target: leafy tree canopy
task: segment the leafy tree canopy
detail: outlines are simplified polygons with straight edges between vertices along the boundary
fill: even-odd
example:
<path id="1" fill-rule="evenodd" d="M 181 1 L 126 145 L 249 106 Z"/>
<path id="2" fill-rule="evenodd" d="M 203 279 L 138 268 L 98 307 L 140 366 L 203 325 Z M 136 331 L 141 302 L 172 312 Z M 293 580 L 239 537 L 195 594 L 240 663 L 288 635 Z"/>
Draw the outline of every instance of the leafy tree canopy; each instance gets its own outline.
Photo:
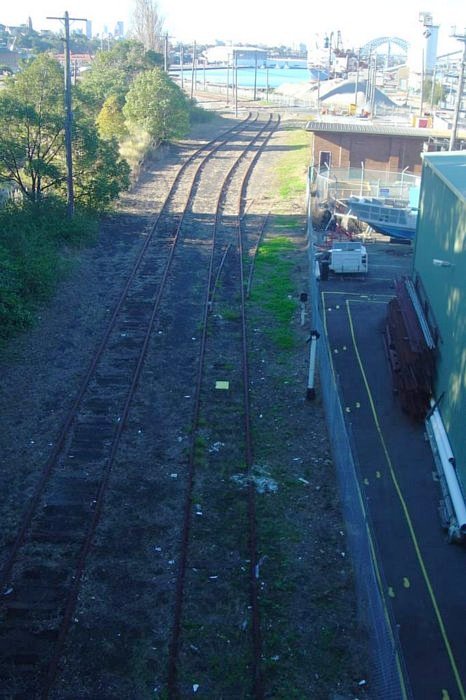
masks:
<path id="1" fill-rule="evenodd" d="M 128 133 L 125 123 L 125 119 L 117 95 L 110 95 L 105 101 L 99 114 L 96 121 L 100 136 L 104 139 L 115 139 L 120 142 Z"/>
<path id="2" fill-rule="evenodd" d="M 189 103 L 184 93 L 160 68 L 155 68 L 137 76 L 127 95 L 123 112 L 130 124 L 142 127 L 156 140 L 165 141 L 176 138 L 181 138 L 187 134 L 189 129 Z"/>
<path id="3" fill-rule="evenodd" d="M 129 188 L 129 180 L 130 168 L 126 161 L 119 156 L 118 144 L 115 138 L 104 140 L 99 137 L 96 125 L 86 117 L 79 118 L 79 113 L 76 118 L 73 142 L 74 176 L 74 182 L 75 200 L 78 205 L 95 210 L 104 210 L 110 202 L 116 199 L 121 191 Z"/>
<path id="4" fill-rule="evenodd" d="M 63 177 L 63 169 L 60 159 L 64 141 L 64 101 L 63 72 L 61 66 L 47 54 L 42 54 L 21 72 L 6 81 L 5 89 L 0 93 L 0 121 L 2 128 L 0 135 L 0 180 L 16 184 L 26 197 L 37 202 L 44 191 L 57 185 Z"/>
<path id="5" fill-rule="evenodd" d="M 0 133 L 0 181 L 16 184 L 27 199 L 38 204 L 46 193 L 52 193 L 64 199 L 66 195 L 66 165 L 64 141 L 64 101 L 63 70 L 59 63 L 46 54 L 42 54 L 28 65 L 22 72 L 7 80 L 5 89 L 0 92 L 0 122 L 2 126 Z M 118 146 L 115 141 L 104 141 L 99 137 L 93 114 L 86 111 L 76 100 L 73 124 L 72 145 L 76 202 L 88 208 L 102 209 L 128 185 L 128 164 L 118 155 Z"/>
<path id="6" fill-rule="evenodd" d="M 91 69 L 84 74 L 81 88 L 84 94 L 88 96 L 98 108 L 102 106 L 108 96 L 113 95 L 117 96 L 123 105 L 125 96 L 135 76 L 140 72 L 153 66 L 154 56 L 145 54 L 143 45 L 136 41 L 125 40 L 117 42 L 109 51 L 99 51 L 94 58 Z"/>

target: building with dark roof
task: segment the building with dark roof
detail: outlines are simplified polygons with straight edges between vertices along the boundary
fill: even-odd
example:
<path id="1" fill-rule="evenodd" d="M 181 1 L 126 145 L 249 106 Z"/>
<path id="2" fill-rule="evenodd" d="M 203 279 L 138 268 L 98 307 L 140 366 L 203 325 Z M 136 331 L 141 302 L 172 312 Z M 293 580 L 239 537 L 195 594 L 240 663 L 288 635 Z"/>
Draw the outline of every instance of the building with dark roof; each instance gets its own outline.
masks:
<path id="1" fill-rule="evenodd" d="M 430 128 L 419 128 L 407 126 L 398 126 L 375 121 L 370 123 L 362 119 L 356 121 L 349 118 L 344 121 L 317 120 L 308 122 L 305 129 L 313 134 L 312 145 L 312 163 L 317 167 L 327 164 L 333 167 L 361 167 L 389 172 L 406 170 L 418 174 L 422 171 L 422 153 L 448 148 L 449 136 L 448 132 Z M 463 143 L 466 147 L 466 136 Z"/>

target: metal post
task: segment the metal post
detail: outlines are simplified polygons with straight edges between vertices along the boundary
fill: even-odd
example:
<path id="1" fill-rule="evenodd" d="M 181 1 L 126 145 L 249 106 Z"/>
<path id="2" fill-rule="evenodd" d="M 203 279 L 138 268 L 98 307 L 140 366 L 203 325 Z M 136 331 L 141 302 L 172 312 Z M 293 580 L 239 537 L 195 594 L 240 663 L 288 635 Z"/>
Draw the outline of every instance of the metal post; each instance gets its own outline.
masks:
<path id="1" fill-rule="evenodd" d="M 419 117 L 423 116 L 424 91 L 425 73 L 425 52 L 422 48 L 421 59 L 422 63 L 421 64 L 421 89 L 420 98 Z"/>
<path id="2" fill-rule="evenodd" d="M 257 60 L 257 50 L 255 50 L 255 62 L 254 81 L 253 101 L 256 101 L 257 93 L 257 67 L 258 69 Z"/>
<path id="3" fill-rule="evenodd" d="M 237 72 L 238 74 L 237 67 L 237 53 L 234 49 L 233 56 L 234 54 L 234 82 L 235 104 L 235 117 L 239 116 L 238 115 L 238 77 Z"/>
<path id="4" fill-rule="evenodd" d="M 320 96 L 321 80 L 321 76 L 320 67 L 318 67 L 317 70 L 318 75 L 317 94 L 317 103 L 316 108 L 317 106 L 317 112 L 320 113 Z"/>
<path id="5" fill-rule="evenodd" d="M 309 365 L 308 382 L 306 395 L 306 399 L 310 400 L 314 399 L 316 394 L 315 389 L 315 377 L 316 361 L 317 341 L 320 336 L 319 332 L 316 330 L 312 330 L 309 338 L 310 344 L 310 356 Z M 315 273 L 311 270 L 311 274 Z"/>
<path id="6" fill-rule="evenodd" d="M 431 96 L 430 105 L 430 110 L 432 114 L 434 107 L 435 92 L 436 74 L 436 65 L 434 65 L 434 68 L 432 78 Z"/>
<path id="7" fill-rule="evenodd" d="M 359 85 L 359 77 L 360 61 L 360 57 L 361 51 L 359 48 L 358 53 L 357 65 L 356 74 L 355 87 L 354 98 L 354 102 L 357 113 L 357 97 Z"/>
<path id="8" fill-rule="evenodd" d="M 180 55 L 180 62 L 181 82 L 181 89 L 184 89 L 184 49 L 183 44 L 181 44 Z"/>
<path id="9" fill-rule="evenodd" d="M 196 41 L 193 42 L 192 56 L 192 60 L 191 81 L 191 91 L 190 95 L 191 99 L 193 99 L 194 91 L 194 79 L 195 63 L 196 45 Z"/>

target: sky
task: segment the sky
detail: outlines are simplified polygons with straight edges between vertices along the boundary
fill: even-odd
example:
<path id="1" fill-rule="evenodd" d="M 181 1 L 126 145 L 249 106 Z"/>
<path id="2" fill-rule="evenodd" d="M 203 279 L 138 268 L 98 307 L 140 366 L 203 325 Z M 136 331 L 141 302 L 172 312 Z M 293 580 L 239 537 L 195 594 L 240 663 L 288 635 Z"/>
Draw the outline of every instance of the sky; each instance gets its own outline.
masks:
<path id="1" fill-rule="evenodd" d="M 434 23 L 439 25 L 439 53 L 458 50 L 462 47 L 461 43 L 449 37 L 451 25 L 456 25 L 458 32 L 464 34 L 466 26 L 466 0 L 428 0 L 418 5 L 416 0 L 389 0 L 385 3 L 367 0 L 333 0 L 327 3 L 315 3 L 308 0 L 254 0 L 237 0 L 230 2 L 219 0 L 158 0 L 158 6 L 164 19 L 164 28 L 174 41 L 205 43 L 220 40 L 224 42 L 296 46 L 311 43 L 314 35 L 340 31 L 344 48 L 358 48 L 369 40 L 383 36 L 399 36 L 414 45 L 422 43 L 422 26 L 418 19 L 420 11 L 432 13 Z M 30 15 L 35 29 L 57 29 L 57 21 L 47 20 L 47 16 L 63 16 L 66 9 L 71 17 L 92 19 L 94 33 L 101 31 L 105 24 L 111 32 L 117 21 L 122 20 L 128 30 L 135 0 L 15 0 L 9 3 L 5 0 L 0 8 L 0 24 L 25 24 Z"/>

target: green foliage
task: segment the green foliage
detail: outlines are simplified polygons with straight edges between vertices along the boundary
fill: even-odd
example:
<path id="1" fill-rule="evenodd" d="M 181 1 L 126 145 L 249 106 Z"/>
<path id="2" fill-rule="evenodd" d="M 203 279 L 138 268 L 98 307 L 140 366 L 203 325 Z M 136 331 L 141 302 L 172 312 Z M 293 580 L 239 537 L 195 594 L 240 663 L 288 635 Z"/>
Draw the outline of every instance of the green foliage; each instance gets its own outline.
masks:
<path id="1" fill-rule="evenodd" d="M 130 170 L 128 163 L 118 155 L 118 144 L 115 139 L 103 140 L 98 137 L 96 127 L 92 124 L 85 124 L 81 123 L 77 134 L 76 145 L 81 144 L 81 149 L 76 149 L 74 176 L 75 201 L 83 207 L 96 211 L 104 211 L 113 200 L 117 199 L 122 190 L 128 189 L 130 182 L 129 178 Z"/>
<path id="2" fill-rule="evenodd" d="M 309 147 L 310 137 L 308 133 L 303 130 L 294 130 L 289 133 L 287 146 L 288 152 L 285 157 L 281 160 L 277 169 L 279 192 L 282 199 L 288 199 L 295 196 L 300 198 L 304 194 L 306 187 L 306 178 L 309 155 Z"/>
<path id="3" fill-rule="evenodd" d="M 438 105 L 440 101 L 444 99 L 445 95 L 445 89 L 441 82 L 435 81 L 435 84 L 432 79 L 433 78 L 429 77 L 424 80 L 424 94 L 425 104 L 430 103 L 430 102 L 434 105 Z"/>
<path id="4" fill-rule="evenodd" d="M 17 75 L 10 77 L 0 95 L 0 120 L 2 127 L 0 134 L 0 180 L 16 184 L 25 196 L 32 201 L 37 202 L 45 191 L 57 185 L 64 178 L 64 171 L 62 153 L 64 142 L 64 103 L 63 72 L 58 62 L 43 53 Z"/>
<path id="5" fill-rule="evenodd" d="M 117 97 L 118 103 L 122 106 L 126 94 L 136 75 L 145 70 L 151 69 L 157 59 L 152 52 L 145 54 L 143 46 L 138 41 L 118 41 L 109 51 L 99 51 L 95 57 L 90 70 L 85 73 L 80 88 L 83 94 L 93 105 L 95 110 L 99 110 L 103 105 L 106 99 L 111 95 Z"/>
<path id="6" fill-rule="evenodd" d="M 100 111 L 96 121 L 100 136 L 104 139 L 114 139 L 120 141 L 127 135 L 128 131 L 126 126 L 122 108 L 116 95 L 110 95 L 105 101 Z"/>
<path id="7" fill-rule="evenodd" d="M 64 103 L 63 70 L 57 62 L 44 54 L 33 61 L 18 75 L 8 80 L 5 88 L 0 94 L 0 121 L 3 127 L 0 133 L 0 181 L 16 184 L 26 199 L 38 204 L 46 194 L 66 198 L 67 171 L 64 142 Z M 119 155 L 118 146 L 114 140 L 104 141 L 99 137 L 93 114 L 82 101 L 77 101 L 74 111 L 72 143 L 75 192 L 77 203 L 87 208 L 102 210 L 129 184 L 129 166 Z"/>
<path id="8" fill-rule="evenodd" d="M 50 199 L 38 206 L 27 202 L 22 206 L 10 204 L 0 208 L 0 342 L 4 342 L 14 334 L 32 323 L 37 306 L 49 298 L 65 268 L 60 252 L 64 245 L 80 245 L 89 241 L 96 231 L 95 221 L 79 210 L 72 221 L 67 219 L 64 207 L 61 203 Z"/>
<path id="9" fill-rule="evenodd" d="M 293 247 L 293 242 L 287 237 L 276 237 L 264 242 L 259 249 L 256 262 L 256 268 L 255 283 L 253 289 L 253 298 L 257 300 L 265 310 L 272 314 L 275 322 L 271 335 L 271 339 L 280 349 L 288 349 L 294 346 L 294 340 L 291 328 L 291 324 L 296 308 L 296 302 L 293 298 L 293 289 L 291 281 L 291 274 L 292 264 L 285 254 Z"/>
<path id="10" fill-rule="evenodd" d="M 138 75 L 128 93 L 123 112 L 129 123 L 130 127 L 140 127 L 147 131 L 154 140 L 167 141 L 172 139 L 181 138 L 187 134 L 189 129 L 189 103 L 181 89 L 158 67 Z"/>

